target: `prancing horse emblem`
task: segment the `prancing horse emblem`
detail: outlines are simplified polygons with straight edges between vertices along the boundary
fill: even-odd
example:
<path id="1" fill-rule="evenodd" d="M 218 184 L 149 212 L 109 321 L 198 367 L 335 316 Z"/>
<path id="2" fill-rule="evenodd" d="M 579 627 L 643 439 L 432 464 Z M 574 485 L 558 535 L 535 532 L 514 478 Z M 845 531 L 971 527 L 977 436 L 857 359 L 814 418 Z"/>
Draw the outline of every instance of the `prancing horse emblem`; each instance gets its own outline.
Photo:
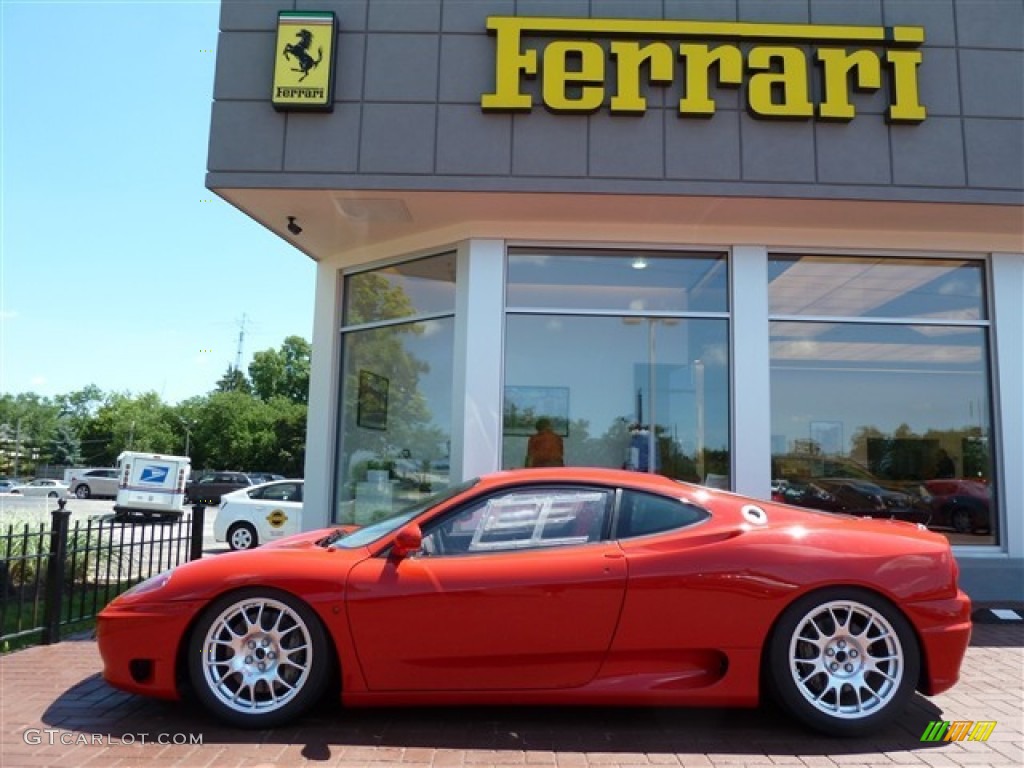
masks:
<path id="1" fill-rule="evenodd" d="M 303 73 L 298 82 L 303 81 L 312 69 L 316 68 L 322 60 L 322 47 L 318 48 L 318 57 L 314 60 L 308 51 L 313 41 L 313 34 L 308 30 L 302 29 L 295 34 L 299 39 L 298 43 L 290 43 L 285 46 L 283 53 L 285 59 L 290 61 L 293 55 L 296 59 L 298 67 L 293 67 L 291 71 Z"/>

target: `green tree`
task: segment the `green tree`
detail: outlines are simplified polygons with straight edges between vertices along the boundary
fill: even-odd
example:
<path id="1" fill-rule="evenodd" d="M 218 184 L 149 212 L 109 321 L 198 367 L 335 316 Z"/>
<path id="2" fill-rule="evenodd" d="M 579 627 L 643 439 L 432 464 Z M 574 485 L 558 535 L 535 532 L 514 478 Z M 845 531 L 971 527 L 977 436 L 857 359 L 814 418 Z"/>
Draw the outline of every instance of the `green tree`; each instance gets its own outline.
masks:
<path id="1" fill-rule="evenodd" d="M 50 459 L 53 464 L 68 466 L 73 466 L 79 464 L 81 460 L 81 443 L 70 423 L 60 423 L 56 428 L 51 443 Z"/>
<path id="2" fill-rule="evenodd" d="M 308 397 L 311 354 L 311 344 L 304 339 L 294 335 L 286 338 L 278 350 L 270 349 L 256 352 L 248 368 L 253 391 L 260 399 L 268 401 L 275 397 L 284 397 L 295 403 L 308 403 Z"/>
<path id="3" fill-rule="evenodd" d="M 107 396 L 82 435 L 83 453 L 87 463 L 97 465 L 113 465 L 121 452 L 125 450 L 147 451 L 173 454 L 179 449 L 181 442 L 181 428 L 173 408 L 162 401 L 157 393 L 149 392 L 136 396 L 126 393 L 114 393 Z"/>
<path id="4" fill-rule="evenodd" d="M 244 372 L 230 364 L 225 373 L 217 383 L 216 387 L 216 391 L 221 392 L 240 392 L 248 394 L 252 391 L 252 387 Z"/>

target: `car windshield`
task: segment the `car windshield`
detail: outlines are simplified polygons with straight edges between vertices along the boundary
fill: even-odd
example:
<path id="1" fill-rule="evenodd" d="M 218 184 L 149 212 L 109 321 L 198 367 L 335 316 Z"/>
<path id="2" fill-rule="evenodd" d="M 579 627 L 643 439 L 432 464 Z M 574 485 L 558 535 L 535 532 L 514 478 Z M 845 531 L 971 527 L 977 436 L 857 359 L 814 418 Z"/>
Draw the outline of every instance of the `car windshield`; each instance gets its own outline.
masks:
<path id="1" fill-rule="evenodd" d="M 329 547 L 352 549 L 367 545 L 395 531 L 428 509 L 444 502 L 464 492 L 479 482 L 479 477 L 446 489 L 398 510 L 388 517 L 356 530 L 349 534 L 331 541 Z"/>

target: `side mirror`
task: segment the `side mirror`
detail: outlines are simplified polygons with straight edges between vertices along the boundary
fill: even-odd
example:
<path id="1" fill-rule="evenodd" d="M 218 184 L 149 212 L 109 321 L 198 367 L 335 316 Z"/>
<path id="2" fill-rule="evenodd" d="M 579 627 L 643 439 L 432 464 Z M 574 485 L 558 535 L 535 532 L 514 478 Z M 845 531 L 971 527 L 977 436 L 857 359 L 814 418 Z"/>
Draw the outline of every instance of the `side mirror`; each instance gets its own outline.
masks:
<path id="1" fill-rule="evenodd" d="M 403 558 L 420 550 L 422 546 L 422 531 L 417 523 L 410 523 L 398 531 L 395 537 L 391 550 L 392 557 Z"/>

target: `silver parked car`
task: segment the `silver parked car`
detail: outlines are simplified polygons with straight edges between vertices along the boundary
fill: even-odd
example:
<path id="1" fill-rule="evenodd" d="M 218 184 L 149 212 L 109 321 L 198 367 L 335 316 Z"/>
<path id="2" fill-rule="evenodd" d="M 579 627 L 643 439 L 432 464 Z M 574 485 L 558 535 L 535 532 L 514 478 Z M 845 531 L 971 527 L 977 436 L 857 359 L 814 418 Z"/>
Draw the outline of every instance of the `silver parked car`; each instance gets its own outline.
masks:
<path id="1" fill-rule="evenodd" d="M 87 499 L 93 497 L 103 497 L 116 498 L 118 491 L 118 470 L 113 468 L 97 468 L 91 469 L 76 470 L 72 475 L 69 484 L 71 492 L 79 499 Z"/>

